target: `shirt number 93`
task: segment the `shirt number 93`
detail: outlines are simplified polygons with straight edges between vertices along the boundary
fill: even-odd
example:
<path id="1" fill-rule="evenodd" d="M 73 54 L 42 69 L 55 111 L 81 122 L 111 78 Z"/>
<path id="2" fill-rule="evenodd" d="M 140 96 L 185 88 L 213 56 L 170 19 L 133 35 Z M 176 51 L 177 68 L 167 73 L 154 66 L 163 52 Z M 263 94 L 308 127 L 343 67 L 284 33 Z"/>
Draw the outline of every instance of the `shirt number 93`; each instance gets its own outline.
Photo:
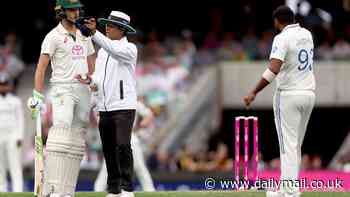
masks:
<path id="1" fill-rule="evenodd" d="M 300 64 L 298 67 L 298 70 L 302 71 L 307 70 L 307 69 L 311 71 L 312 70 L 313 60 L 313 49 L 311 49 L 308 51 L 305 49 L 301 49 L 298 54 L 298 60 Z"/>

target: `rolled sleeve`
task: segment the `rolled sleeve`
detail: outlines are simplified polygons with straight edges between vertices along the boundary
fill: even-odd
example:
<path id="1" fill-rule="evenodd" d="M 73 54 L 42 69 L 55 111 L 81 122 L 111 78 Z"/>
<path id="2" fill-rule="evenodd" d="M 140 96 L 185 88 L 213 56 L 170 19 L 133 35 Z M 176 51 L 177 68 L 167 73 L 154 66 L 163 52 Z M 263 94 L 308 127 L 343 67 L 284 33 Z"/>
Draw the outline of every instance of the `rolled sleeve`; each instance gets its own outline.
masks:
<path id="1" fill-rule="evenodd" d="M 52 57 L 55 51 L 56 47 L 56 45 L 55 40 L 51 34 L 48 34 L 45 38 L 42 44 L 41 49 L 41 54 L 47 54 L 51 57 Z"/>

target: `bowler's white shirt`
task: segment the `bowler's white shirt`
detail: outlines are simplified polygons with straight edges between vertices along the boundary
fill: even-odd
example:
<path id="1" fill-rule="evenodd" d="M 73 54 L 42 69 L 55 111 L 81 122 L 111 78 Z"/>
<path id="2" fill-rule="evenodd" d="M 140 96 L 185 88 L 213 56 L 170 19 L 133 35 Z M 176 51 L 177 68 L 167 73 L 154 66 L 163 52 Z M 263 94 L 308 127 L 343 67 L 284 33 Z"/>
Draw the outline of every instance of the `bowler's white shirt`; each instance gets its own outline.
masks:
<path id="1" fill-rule="evenodd" d="M 312 35 L 308 30 L 299 26 L 299 24 L 293 24 L 285 27 L 282 32 L 275 36 L 271 50 L 270 59 L 274 58 L 283 61 L 280 71 L 276 78 L 277 88 L 283 90 L 315 90 L 315 80 L 313 72 L 313 63 L 314 47 Z"/>
<path id="2" fill-rule="evenodd" d="M 79 30 L 76 31 L 76 40 L 74 40 L 67 30 L 63 26 L 60 22 L 57 27 L 47 34 L 42 44 L 41 50 L 41 54 L 48 54 L 50 57 L 52 70 L 52 74 L 50 82 L 55 83 L 62 83 L 78 82 L 74 77 L 78 74 L 84 74 L 88 73 L 88 69 L 87 56 L 92 55 L 95 51 L 92 43 L 91 38 L 83 36 Z"/>
<path id="3" fill-rule="evenodd" d="M 0 95 L 0 141 L 9 140 L 19 140 L 23 139 L 24 131 L 24 115 L 22 107 L 22 103 L 18 96 L 9 93 L 5 96 Z"/>

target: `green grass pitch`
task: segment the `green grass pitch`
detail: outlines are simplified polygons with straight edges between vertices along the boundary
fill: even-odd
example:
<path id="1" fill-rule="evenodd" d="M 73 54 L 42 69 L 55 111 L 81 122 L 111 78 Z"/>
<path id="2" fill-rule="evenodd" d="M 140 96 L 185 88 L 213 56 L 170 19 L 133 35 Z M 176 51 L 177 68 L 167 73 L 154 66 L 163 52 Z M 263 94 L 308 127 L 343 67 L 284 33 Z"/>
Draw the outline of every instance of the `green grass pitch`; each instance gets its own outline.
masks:
<path id="1" fill-rule="evenodd" d="M 135 197 L 264 197 L 266 192 L 233 192 L 221 191 L 223 192 L 218 191 L 214 192 L 208 191 L 193 191 L 189 192 L 135 192 Z M 350 196 L 350 192 L 307 192 L 302 194 L 302 197 L 346 197 Z M 74 197 L 105 197 L 107 193 L 97 192 L 78 192 Z M 0 197 L 33 197 L 33 193 L 0 193 Z"/>

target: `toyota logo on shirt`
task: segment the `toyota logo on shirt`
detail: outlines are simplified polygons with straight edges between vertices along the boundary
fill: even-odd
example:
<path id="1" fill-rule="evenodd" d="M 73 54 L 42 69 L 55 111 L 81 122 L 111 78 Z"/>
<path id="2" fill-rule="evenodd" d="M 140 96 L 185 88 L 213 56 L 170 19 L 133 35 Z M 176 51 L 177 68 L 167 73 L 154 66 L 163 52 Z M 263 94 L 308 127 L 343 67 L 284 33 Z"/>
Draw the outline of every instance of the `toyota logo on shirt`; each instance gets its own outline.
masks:
<path id="1" fill-rule="evenodd" d="M 75 56 L 82 56 L 84 51 L 82 46 L 80 45 L 74 45 L 72 48 L 72 54 Z"/>

